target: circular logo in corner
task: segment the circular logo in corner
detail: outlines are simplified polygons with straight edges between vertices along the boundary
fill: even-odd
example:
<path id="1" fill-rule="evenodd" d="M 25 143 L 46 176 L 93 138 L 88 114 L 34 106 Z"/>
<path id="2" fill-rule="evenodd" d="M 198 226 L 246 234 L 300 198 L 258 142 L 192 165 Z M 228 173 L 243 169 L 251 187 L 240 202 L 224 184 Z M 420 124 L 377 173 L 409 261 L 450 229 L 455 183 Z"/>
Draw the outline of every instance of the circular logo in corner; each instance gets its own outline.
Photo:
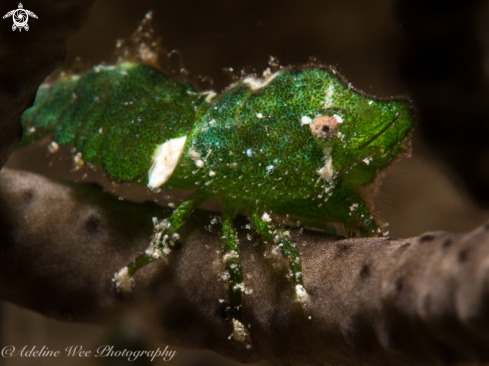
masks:
<path id="1" fill-rule="evenodd" d="M 9 12 L 3 16 L 3 19 L 10 17 L 14 18 L 13 19 L 13 24 L 12 29 L 14 32 L 17 28 L 20 32 L 24 28 L 27 32 L 29 29 L 28 22 L 29 16 L 38 19 L 37 15 L 32 12 L 28 10 L 24 9 L 22 3 L 19 3 L 18 8 Z"/>

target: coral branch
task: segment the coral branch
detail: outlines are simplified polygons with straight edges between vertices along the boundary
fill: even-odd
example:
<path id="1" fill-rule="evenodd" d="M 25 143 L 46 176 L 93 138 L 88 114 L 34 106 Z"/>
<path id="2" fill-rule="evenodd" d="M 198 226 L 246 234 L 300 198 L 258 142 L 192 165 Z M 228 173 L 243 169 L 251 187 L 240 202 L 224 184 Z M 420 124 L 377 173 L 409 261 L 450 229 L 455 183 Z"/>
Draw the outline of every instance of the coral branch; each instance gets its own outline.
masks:
<path id="1" fill-rule="evenodd" d="M 271 256 L 256 233 L 249 242 L 244 222 L 236 222 L 241 239 L 245 284 L 248 294 L 243 294 L 243 316 L 250 329 L 253 348 L 247 351 L 241 342 L 227 339 L 233 328 L 225 307 L 229 305 L 226 292 L 218 274 L 226 269 L 221 260 L 220 227 L 214 224 L 210 233 L 203 228 L 210 222 L 210 212 L 201 211 L 193 215 L 181 234 L 181 245 L 174 250 L 167 265 L 158 260 L 135 274 L 136 285 L 131 296 L 125 297 L 117 293 L 112 280 L 113 274 L 146 248 L 152 232 L 151 216 L 166 216 L 169 212 L 151 203 L 139 204 L 118 200 L 94 185 L 58 183 L 34 174 L 4 169 L 1 179 L 0 206 L 0 292 L 3 299 L 56 318 L 77 321 L 103 323 L 108 315 L 130 303 L 151 303 L 157 307 L 150 320 L 160 328 L 162 341 L 178 345 L 209 348 L 238 360 L 251 361 L 264 358 L 281 365 L 323 365 L 368 364 L 401 365 L 489 361 L 489 226 L 484 226 L 466 235 L 459 236 L 445 232 L 435 232 L 409 239 L 376 238 L 362 239 L 335 239 L 313 231 L 292 234 L 303 256 L 304 283 L 309 295 L 307 316 L 293 302 L 293 289 L 286 262 L 280 257 Z"/>

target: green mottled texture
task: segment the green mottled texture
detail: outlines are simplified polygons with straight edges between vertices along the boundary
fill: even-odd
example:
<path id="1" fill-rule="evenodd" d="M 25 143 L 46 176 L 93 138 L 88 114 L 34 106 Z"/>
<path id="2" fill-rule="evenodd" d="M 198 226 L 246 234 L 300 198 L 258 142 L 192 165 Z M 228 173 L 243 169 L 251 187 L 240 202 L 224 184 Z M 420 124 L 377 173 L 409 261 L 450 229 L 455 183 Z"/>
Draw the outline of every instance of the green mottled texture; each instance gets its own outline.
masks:
<path id="1" fill-rule="evenodd" d="M 232 197 L 242 212 L 244 205 L 255 207 L 260 216 L 266 209 L 280 215 L 288 215 L 311 225 L 329 230 L 327 222 L 343 223 L 347 232 L 359 232 L 363 235 L 378 235 L 378 225 L 357 191 L 360 187 L 373 181 L 378 173 L 410 148 L 408 135 L 413 123 L 413 115 L 408 103 L 403 99 L 384 100 L 371 98 L 355 90 L 329 68 L 284 69 L 271 77 L 266 85 L 253 89 L 252 84 L 260 81 L 252 77 L 235 83 L 208 103 L 204 101 L 206 94 L 195 93 L 186 83 L 167 77 L 153 68 L 136 64 L 125 63 L 117 66 L 101 67 L 82 76 L 65 76 L 51 86 L 40 88 L 34 107 L 24 114 L 24 127 L 36 127 L 35 137 L 52 129 L 55 141 L 62 145 L 73 145 L 83 156 L 83 160 L 102 166 L 113 181 L 136 181 L 146 185 L 148 172 L 156 146 L 174 138 L 188 136 L 179 164 L 164 187 L 181 188 L 197 188 L 211 195 Z M 312 134 L 310 126 L 301 123 L 303 117 L 314 118 L 321 115 L 342 117 L 337 136 L 328 141 L 322 141 Z M 323 167 L 328 168 L 332 175 L 327 179 L 318 173 Z M 358 204 L 358 209 L 351 210 L 353 204 Z M 197 167 L 199 159 L 203 167 Z"/>
<path id="2" fill-rule="evenodd" d="M 223 245 L 224 263 L 229 274 L 230 278 L 230 282 L 232 286 L 230 296 L 231 311 L 233 315 L 233 317 L 242 323 L 243 321 L 240 310 L 241 302 L 241 289 L 236 286 L 243 283 L 242 268 L 239 256 L 240 253 L 238 235 L 233 223 L 233 219 L 236 212 L 236 207 L 233 202 L 230 203 L 226 202 L 223 205 L 222 235 Z"/>
<path id="3" fill-rule="evenodd" d="M 377 235 L 377 227 L 369 212 L 364 210 L 358 214 L 345 215 L 354 202 L 365 208 L 363 200 L 350 190 L 354 190 L 372 181 L 377 173 L 409 148 L 408 134 L 413 125 L 413 115 L 407 102 L 403 100 L 381 100 L 371 99 L 353 90 L 327 68 L 306 68 L 294 73 L 290 70 L 283 70 L 265 87 L 255 90 L 245 81 L 238 82 L 213 100 L 209 109 L 196 123 L 187 142 L 187 151 L 191 147 L 203 157 L 207 156 L 204 167 L 198 172 L 205 189 L 227 196 L 232 196 L 242 202 L 251 201 L 255 207 L 267 207 L 282 215 L 288 214 L 309 219 L 342 222 L 348 231 L 359 231 L 364 235 Z M 329 141 L 321 141 L 312 135 L 310 127 L 301 123 L 303 116 L 313 119 L 318 115 L 335 115 L 342 117 L 338 136 Z M 331 183 L 319 178 L 318 171 L 325 166 L 325 150 L 329 151 L 334 172 Z M 185 153 L 182 164 L 191 164 L 191 157 Z M 332 96 L 327 101 L 327 92 L 333 88 Z M 208 177 L 211 171 L 216 173 L 214 178 Z M 370 157 L 369 163 L 363 162 Z"/>
<path id="4" fill-rule="evenodd" d="M 24 114 L 24 127 L 39 127 L 52 129 L 55 141 L 61 145 L 73 145 L 83 156 L 83 160 L 103 167 L 113 181 L 140 181 L 146 183 L 147 174 L 156 147 L 167 140 L 187 135 L 194 122 L 197 107 L 202 104 L 204 96 L 196 94 L 189 85 L 168 77 L 152 68 L 136 64 L 125 63 L 118 66 L 99 67 L 95 70 L 82 76 L 65 76 L 48 88 L 44 87 L 39 89 L 35 105 Z"/>
<path id="5" fill-rule="evenodd" d="M 22 117 L 22 121 L 24 129 L 24 135 L 20 145 L 25 145 L 34 141 L 49 133 L 52 133 L 52 129 L 58 122 L 61 111 L 65 110 L 67 105 L 69 105 L 75 88 L 80 77 L 76 75 L 74 76 L 65 76 L 60 77 L 52 86 L 43 85 L 38 89 L 34 106 L 23 113 Z"/>

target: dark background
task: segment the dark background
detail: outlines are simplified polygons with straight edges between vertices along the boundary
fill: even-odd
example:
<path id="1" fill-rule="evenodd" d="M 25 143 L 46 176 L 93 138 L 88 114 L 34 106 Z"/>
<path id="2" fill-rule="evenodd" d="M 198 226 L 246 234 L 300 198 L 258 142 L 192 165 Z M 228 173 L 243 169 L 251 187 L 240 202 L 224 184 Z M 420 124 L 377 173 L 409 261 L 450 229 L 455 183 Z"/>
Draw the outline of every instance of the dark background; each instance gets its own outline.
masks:
<path id="1" fill-rule="evenodd" d="M 192 74 L 212 77 L 216 89 L 221 90 L 229 81 L 222 68 L 265 70 L 270 55 L 277 56 L 282 65 L 305 63 L 310 56 L 315 56 L 324 63 L 334 65 L 358 88 L 380 96 L 407 94 L 414 99 L 419 115 L 418 134 L 434 154 L 460 176 L 473 199 L 482 206 L 489 206 L 489 150 L 486 142 L 489 135 L 489 90 L 487 80 L 488 10 L 487 1 L 435 0 L 394 1 L 370 0 L 319 1 L 315 0 L 295 1 L 231 1 L 213 0 L 202 2 L 113 0 L 100 2 L 83 31 L 73 37 L 69 43 L 67 63 L 77 55 L 90 64 L 110 60 L 115 39 L 129 36 L 149 8 L 154 10 L 154 24 L 156 33 L 162 36 L 167 50 L 178 49 L 183 57 L 183 63 Z"/>

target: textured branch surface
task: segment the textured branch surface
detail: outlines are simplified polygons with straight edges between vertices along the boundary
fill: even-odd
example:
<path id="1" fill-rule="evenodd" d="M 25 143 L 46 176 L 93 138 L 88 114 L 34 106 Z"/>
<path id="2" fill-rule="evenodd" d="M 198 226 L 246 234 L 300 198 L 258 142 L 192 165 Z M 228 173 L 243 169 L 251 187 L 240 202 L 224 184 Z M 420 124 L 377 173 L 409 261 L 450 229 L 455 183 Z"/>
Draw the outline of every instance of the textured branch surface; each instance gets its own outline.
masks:
<path id="1" fill-rule="evenodd" d="M 131 296 L 118 295 L 111 280 L 114 273 L 147 247 L 152 230 L 151 216 L 166 216 L 169 212 L 151 203 L 139 204 L 118 200 L 94 185 L 58 183 L 34 174 L 4 169 L 1 179 L 0 204 L 0 292 L 3 299 L 56 318 L 85 322 L 102 323 L 127 304 L 152 304 L 156 309 L 149 321 L 159 327 L 162 341 L 177 345 L 209 348 L 240 361 L 253 361 L 263 357 L 278 365 L 402 365 L 489 361 L 489 226 L 484 226 L 467 235 L 459 236 L 444 232 L 436 232 L 409 239 L 378 238 L 337 240 L 312 231 L 293 234 L 303 255 L 304 282 L 310 297 L 309 312 L 306 317 L 292 301 L 293 287 L 287 276 L 287 265 L 282 258 L 273 258 L 255 234 L 250 242 L 246 238 L 245 222 L 238 222 L 246 286 L 254 291 L 243 297 L 243 314 L 250 327 L 253 349 L 247 351 L 241 343 L 227 339 L 233 328 L 226 317 L 227 294 L 217 273 L 225 271 L 221 262 L 219 226 L 215 225 L 210 233 L 203 228 L 214 214 L 204 211 L 196 212 L 182 232 L 182 245 L 175 249 L 168 264 L 154 262 L 135 275 L 136 285 Z"/>

